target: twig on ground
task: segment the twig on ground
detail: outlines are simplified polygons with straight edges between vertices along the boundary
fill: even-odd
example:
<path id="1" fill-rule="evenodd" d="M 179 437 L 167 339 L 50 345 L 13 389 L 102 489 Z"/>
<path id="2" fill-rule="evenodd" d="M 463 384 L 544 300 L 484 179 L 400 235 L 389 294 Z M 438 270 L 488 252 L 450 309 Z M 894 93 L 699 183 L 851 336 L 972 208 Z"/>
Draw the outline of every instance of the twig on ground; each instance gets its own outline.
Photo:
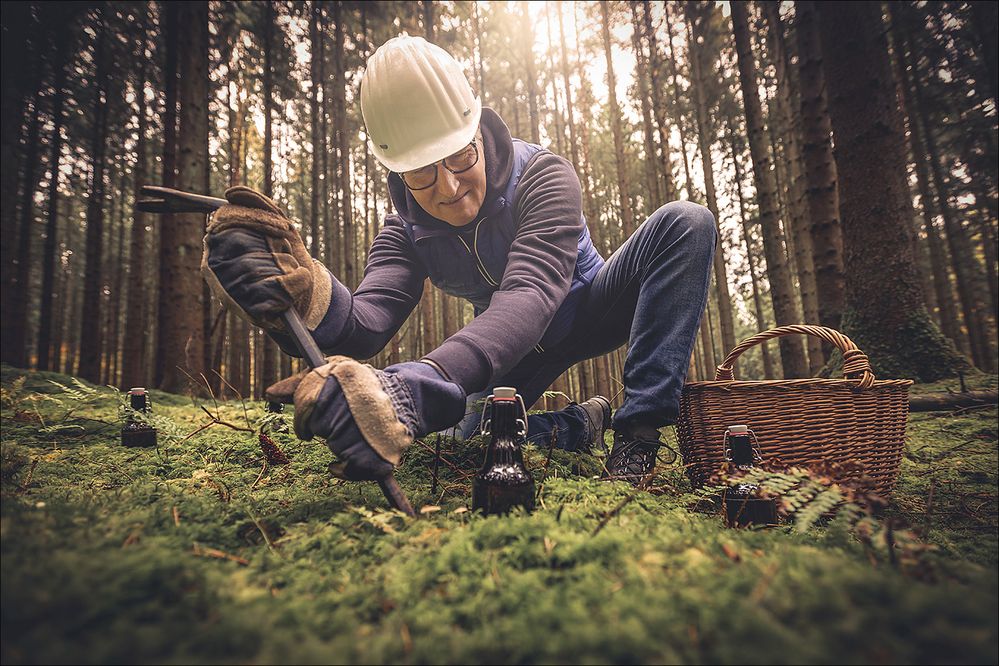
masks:
<path id="1" fill-rule="evenodd" d="M 268 468 L 268 462 L 266 458 L 265 459 L 262 468 L 256 479 L 251 486 L 249 490 L 254 490 L 257 485 L 263 477 L 266 472 Z"/>
<path id="2" fill-rule="evenodd" d="M 654 468 L 635 488 L 630 494 L 608 513 L 604 517 L 590 536 L 596 536 L 609 522 L 615 516 L 626 506 L 638 496 L 641 492 L 645 491 L 648 484 L 655 475 L 656 470 Z"/>
<path id="3" fill-rule="evenodd" d="M 230 554 L 215 548 L 205 548 L 196 542 L 194 542 L 192 552 L 196 556 L 233 561 L 240 565 L 249 566 L 249 561 L 242 557 Z"/>
<path id="4" fill-rule="evenodd" d="M 431 495 L 436 495 L 437 491 L 438 481 L 439 464 L 441 455 L 441 435 L 437 434 L 435 442 L 435 454 L 432 472 L 432 476 Z"/>
<path id="5" fill-rule="evenodd" d="M 33 458 L 26 477 L 18 486 L 17 490 L 18 494 L 24 493 L 28 488 L 32 480 L 33 474 L 39 462 L 39 458 Z"/>

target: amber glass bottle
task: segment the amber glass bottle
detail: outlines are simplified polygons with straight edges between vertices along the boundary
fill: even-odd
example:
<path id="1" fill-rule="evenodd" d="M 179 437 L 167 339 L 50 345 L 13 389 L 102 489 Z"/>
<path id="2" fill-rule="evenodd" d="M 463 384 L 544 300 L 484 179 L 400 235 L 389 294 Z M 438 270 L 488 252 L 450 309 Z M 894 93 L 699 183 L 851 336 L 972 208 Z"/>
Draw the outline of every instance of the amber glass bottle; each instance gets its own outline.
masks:
<path id="1" fill-rule="evenodd" d="M 135 418 L 136 413 L 148 413 L 150 408 L 147 389 L 139 387 L 129 389 L 129 407 L 126 411 L 126 421 L 121 430 L 121 444 L 130 447 L 155 447 L 157 443 L 157 433 L 154 427 Z"/>
<path id="2" fill-rule="evenodd" d="M 506 514 L 516 507 L 522 507 L 529 512 L 533 510 L 535 491 L 533 478 L 525 466 L 521 446 L 526 437 L 526 411 L 522 400 L 514 388 L 497 387 L 488 399 L 483 411 L 482 433 L 489 438 L 484 464 L 474 479 L 472 487 L 472 509 L 488 515 Z"/>
<path id="3" fill-rule="evenodd" d="M 777 525 L 776 505 L 773 500 L 759 497 L 759 488 L 756 484 L 741 483 L 726 490 L 724 498 L 726 513 L 726 524 L 730 527 L 746 527 L 752 525 Z M 753 445 L 753 433 L 745 426 L 737 425 L 728 427 L 726 435 L 726 458 L 739 472 L 746 473 L 753 469 L 759 457 Z"/>

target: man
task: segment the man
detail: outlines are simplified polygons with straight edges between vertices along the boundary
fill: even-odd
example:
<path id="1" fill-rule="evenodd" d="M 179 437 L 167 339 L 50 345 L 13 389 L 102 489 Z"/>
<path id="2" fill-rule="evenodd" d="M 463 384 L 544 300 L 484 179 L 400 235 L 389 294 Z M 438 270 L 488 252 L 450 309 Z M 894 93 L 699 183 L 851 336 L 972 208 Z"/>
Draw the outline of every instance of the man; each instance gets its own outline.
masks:
<path id="1" fill-rule="evenodd" d="M 230 203 L 215 214 L 206 234 L 203 269 L 216 294 L 238 307 L 256 324 L 265 327 L 286 352 L 295 352 L 278 319 L 282 310 L 296 306 L 323 352 L 335 354 L 323 368 L 273 386 L 268 395 L 294 401 L 299 437 L 323 436 L 341 461 L 337 473 L 352 479 L 378 479 L 390 473 L 414 438 L 461 423 L 468 406 L 497 385 L 515 386 L 529 407 L 567 367 L 630 342 L 624 370 L 625 400 L 614 416 L 615 443 L 605 465 L 609 476 L 638 483 L 654 470 L 660 427 L 676 422 L 680 393 L 706 297 L 717 231 L 707 209 L 687 202 L 672 202 L 659 209 L 605 262 L 592 245 L 582 212 L 580 185 L 571 163 L 540 147 L 512 138 L 504 122 L 476 98 L 459 65 L 448 53 L 420 38 L 402 36 L 388 41 L 369 58 L 360 89 L 361 110 L 373 154 L 389 171 L 388 186 L 396 213 L 387 216 L 371 247 L 363 280 L 353 294 L 323 267 L 309 258 L 291 223 L 269 199 L 241 186 L 226 192 Z M 422 359 L 378 370 L 353 360 L 372 357 L 389 342 L 419 301 L 426 276 L 445 292 L 472 302 L 476 318 Z M 545 438 L 557 427 L 559 448 L 575 450 L 601 443 L 610 415 L 609 402 L 600 396 L 558 412 L 530 415 L 529 436 Z M 463 434 L 472 434 L 477 418 L 473 413 L 462 421 Z"/>

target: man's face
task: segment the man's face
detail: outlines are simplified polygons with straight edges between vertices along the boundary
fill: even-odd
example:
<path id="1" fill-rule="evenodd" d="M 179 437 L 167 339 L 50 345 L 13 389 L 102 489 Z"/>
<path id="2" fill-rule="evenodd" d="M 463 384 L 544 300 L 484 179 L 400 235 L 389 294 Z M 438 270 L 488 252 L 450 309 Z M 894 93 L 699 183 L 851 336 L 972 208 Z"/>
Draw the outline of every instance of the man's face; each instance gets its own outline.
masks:
<path id="1" fill-rule="evenodd" d="M 421 208 L 434 217 L 456 227 L 462 227 L 474 221 L 483 202 L 486 190 L 485 158 L 481 139 L 476 139 L 476 148 L 478 152 L 478 161 L 470 168 L 455 175 L 439 162 L 434 166 L 437 170 L 436 181 L 430 188 L 410 191 Z M 448 158 L 447 162 L 451 165 L 452 159 Z M 404 173 L 403 180 L 409 182 Z"/>

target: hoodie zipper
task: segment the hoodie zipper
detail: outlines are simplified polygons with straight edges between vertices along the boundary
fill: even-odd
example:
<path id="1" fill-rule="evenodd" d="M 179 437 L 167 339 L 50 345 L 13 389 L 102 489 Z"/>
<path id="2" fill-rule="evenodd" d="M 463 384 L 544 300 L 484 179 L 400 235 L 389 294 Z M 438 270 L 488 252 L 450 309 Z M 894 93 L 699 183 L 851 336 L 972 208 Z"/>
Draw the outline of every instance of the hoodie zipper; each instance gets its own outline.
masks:
<path id="1" fill-rule="evenodd" d="M 491 276 L 486 269 L 477 251 L 477 241 L 479 226 L 489 218 L 485 217 L 476 224 L 474 234 L 472 247 L 469 246 L 463 237 L 459 233 L 457 237 L 466 249 L 475 259 L 477 268 L 482 276 L 490 286 L 498 287 L 499 285 Z"/>
<path id="2" fill-rule="evenodd" d="M 499 287 L 499 285 L 488 272 L 477 251 L 477 243 L 479 228 L 489 217 L 485 217 L 476 224 L 473 239 L 473 244 L 471 249 L 459 233 L 458 238 L 466 249 L 475 259 L 478 270 L 487 283 L 495 287 Z M 533 347 L 539 353 L 544 353 L 544 349 L 539 343 Z"/>

